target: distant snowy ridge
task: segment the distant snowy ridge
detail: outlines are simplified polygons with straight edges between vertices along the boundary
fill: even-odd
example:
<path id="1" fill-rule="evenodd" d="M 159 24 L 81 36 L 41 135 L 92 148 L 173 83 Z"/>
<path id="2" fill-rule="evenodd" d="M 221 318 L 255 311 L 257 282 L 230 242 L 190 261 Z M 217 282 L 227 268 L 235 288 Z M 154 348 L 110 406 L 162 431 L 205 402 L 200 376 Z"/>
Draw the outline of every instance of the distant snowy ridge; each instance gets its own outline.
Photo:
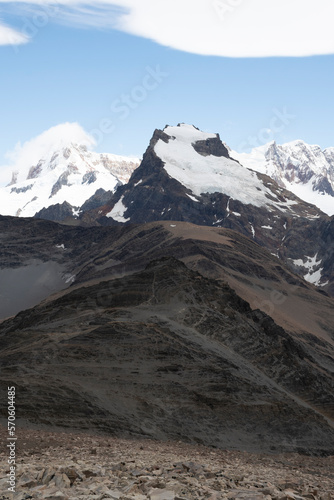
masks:
<path id="1" fill-rule="evenodd" d="M 66 202 L 74 207 L 79 208 L 100 189 L 113 192 L 118 185 L 126 183 L 135 169 L 140 163 L 140 159 L 107 154 L 101 154 L 89 151 L 82 145 L 71 143 L 57 150 L 51 150 L 34 165 L 27 165 L 19 171 L 13 172 L 12 181 L 5 187 L 0 188 L 0 214 L 5 215 L 32 217 L 41 210 L 50 206 Z M 73 210 L 73 215 L 77 215 L 77 211 Z"/>
<path id="2" fill-rule="evenodd" d="M 320 147 L 316 145 L 310 145 L 300 140 L 298 140 L 281 145 L 277 145 L 275 141 L 254 149 L 249 153 L 240 153 L 233 151 L 230 152 L 231 156 L 240 162 L 244 166 L 259 172 L 266 174 L 272 178 L 281 186 L 292 192 L 297 196 L 307 202 L 315 205 L 329 215 L 334 215 L 334 148 L 328 148 L 322 151 Z"/>

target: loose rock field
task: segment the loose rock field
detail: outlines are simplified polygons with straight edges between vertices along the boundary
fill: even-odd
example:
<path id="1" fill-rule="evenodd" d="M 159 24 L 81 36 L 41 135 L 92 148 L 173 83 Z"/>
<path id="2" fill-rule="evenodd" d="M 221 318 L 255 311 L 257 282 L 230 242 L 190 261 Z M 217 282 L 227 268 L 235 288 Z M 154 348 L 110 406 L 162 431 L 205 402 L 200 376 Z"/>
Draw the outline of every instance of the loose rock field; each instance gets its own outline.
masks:
<path id="1" fill-rule="evenodd" d="M 97 500 L 107 499 L 132 500 L 191 500 L 195 499 L 218 500 L 222 499 L 255 500 L 334 500 L 334 457 L 311 457 L 293 454 L 267 455 L 221 450 L 176 442 L 157 442 L 150 440 L 120 439 L 72 433 L 60 433 L 21 429 L 17 436 L 17 478 L 15 495 L 7 491 L 8 468 L 5 442 L 1 448 L 0 499 Z"/>

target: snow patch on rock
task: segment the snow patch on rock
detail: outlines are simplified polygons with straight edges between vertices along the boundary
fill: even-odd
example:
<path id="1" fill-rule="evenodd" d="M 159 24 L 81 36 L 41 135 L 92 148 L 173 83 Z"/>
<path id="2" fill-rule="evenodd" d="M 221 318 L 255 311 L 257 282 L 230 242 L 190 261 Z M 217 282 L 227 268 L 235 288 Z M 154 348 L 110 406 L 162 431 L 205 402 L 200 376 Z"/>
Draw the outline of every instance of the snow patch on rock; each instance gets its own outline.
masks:
<path id="1" fill-rule="evenodd" d="M 117 221 L 122 223 L 126 222 L 130 220 L 130 218 L 126 218 L 125 219 L 124 214 L 127 209 L 127 208 L 123 203 L 123 197 L 124 199 L 123 195 L 118 202 L 115 205 L 111 211 L 105 216 L 110 217 Z"/>

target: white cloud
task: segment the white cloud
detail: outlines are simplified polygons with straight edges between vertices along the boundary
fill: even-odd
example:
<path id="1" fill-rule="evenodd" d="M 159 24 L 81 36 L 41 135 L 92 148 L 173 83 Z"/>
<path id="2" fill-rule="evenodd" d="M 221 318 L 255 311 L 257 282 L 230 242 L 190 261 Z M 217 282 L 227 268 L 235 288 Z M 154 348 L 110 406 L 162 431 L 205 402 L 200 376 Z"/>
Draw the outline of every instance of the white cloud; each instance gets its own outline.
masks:
<path id="1" fill-rule="evenodd" d="M 0 46 L 11 45 L 18 45 L 23 44 L 29 42 L 29 37 L 7 26 L 0 21 Z"/>
<path id="2" fill-rule="evenodd" d="M 7 165 L 0 166 L 0 186 L 7 185 L 11 180 L 12 172 L 18 172 L 18 179 L 25 179 L 31 167 L 37 164 L 39 160 L 47 156 L 52 151 L 65 147 L 71 143 L 75 143 L 87 146 L 89 148 L 95 145 L 95 140 L 77 123 L 63 123 L 51 128 L 34 138 L 22 144 L 18 143 L 13 151 L 9 151 L 6 155 L 8 161 Z"/>
<path id="3" fill-rule="evenodd" d="M 56 16 L 59 21 L 82 26 L 116 28 L 126 32 L 151 39 L 162 45 L 176 49 L 197 54 L 236 57 L 295 56 L 304 56 L 334 53 L 334 38 L 332 34 L 332 20 L 334 16 L 334 0 L 164 0 L 99 0 L 95 1 L 65 0 L 52 1 L 38 0 L 20 0 L 21 4 L 37 9 L 43 9 L 47 5 L 55 5 L 59 8 Z M 10 4 L 9 0 L 0 0 L 0 3 Z"/>

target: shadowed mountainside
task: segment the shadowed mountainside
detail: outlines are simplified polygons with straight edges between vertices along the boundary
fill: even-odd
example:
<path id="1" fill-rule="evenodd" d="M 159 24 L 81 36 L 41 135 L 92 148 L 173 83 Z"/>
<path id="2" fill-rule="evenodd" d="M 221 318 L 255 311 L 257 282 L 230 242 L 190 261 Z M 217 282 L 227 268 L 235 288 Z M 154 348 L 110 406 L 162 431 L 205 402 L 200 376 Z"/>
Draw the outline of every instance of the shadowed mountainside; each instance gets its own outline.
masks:
<path id="1" fill-rule="evenodd" d="M 2 388 L 15 382 L 19 396 L 20 419 L 31 423 L 91 430 L 123 435 L 147 436 L 160 439 L 172 438 L 218 446 L 252 450 L 300 450 L 315 453 L 334 453 L 334 435 L 333 427 L 334 317 L 333 299 L 288 270 L 276 257 L 250 239 L 232 230 L 169 221 L 130 226 L 85 228 L 64 226 L 46 221 L 1 217 L 0 221 L 3 270 L 14 273 L 25 268 L 30 259 L 43 265 L 62 265 L 61 273 L 73 279 L 63 281 L 54 295 L 47 294 L 43 302 L 0 324 L 1 374 Z M 40 275 L 31 288 L 40 288 Z"/>
<path id="2" fill-rule="evenodd" d="M 151 263 L 141 272 L 70 291 L 60 297 L 18 314 L 14 319 L 3 322 L 0 329 L 1 371 L 2 387 L 10 383 L 14 375 L 20 403 L 20 412 L 28 421 L 53 426 L 93 429 L 120 435 L 143 435 L 159 439 L 176 438 L 221 447 L 265 450 L 291 448 L 317 453 L 334 453 L 333 359 L 329 354 L 323 362 L 299 341 L 259 310 L 254 311 L 228 286 L 202 276 L 174 258 L 165 258 Z"/>

